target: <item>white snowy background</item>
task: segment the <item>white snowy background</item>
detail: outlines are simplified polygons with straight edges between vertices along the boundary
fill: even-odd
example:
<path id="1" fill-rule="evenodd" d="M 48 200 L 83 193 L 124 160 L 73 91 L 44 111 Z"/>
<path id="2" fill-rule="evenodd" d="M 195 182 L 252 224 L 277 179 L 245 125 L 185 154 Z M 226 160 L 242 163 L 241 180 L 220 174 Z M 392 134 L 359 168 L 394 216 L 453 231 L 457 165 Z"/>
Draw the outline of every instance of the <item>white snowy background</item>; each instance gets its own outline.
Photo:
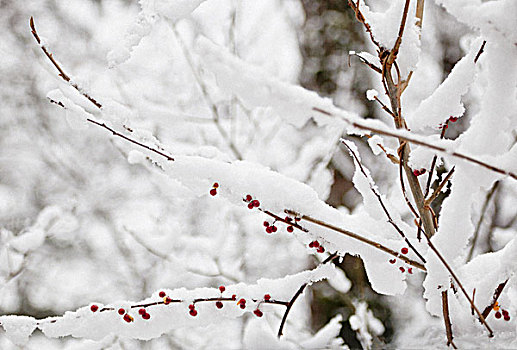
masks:
<path id="1" fill-rule="evenodd" d="M 379 75 L 351 55 L 350 50 L 380 66 L 374 47 L 344 1 L 270 0 L 87 0 L 0 1 L 0 273 L 0 349 L 215 349 L 380 348 L 447 348 L 440 293 L 447 289 L 454 341 L 460 348 L 516 348 L 517 180 L 452 156 L 453 150 L 517 174 L 517 35 L 515 31 L 516 1 L 437 0 L 426 2 L 422 29 L 415 25 L 415 0 L 411 2 L 398 62 L 401 76 L 414 72 L 402 99 L 402 111 L 411 132 L 399 133 L 448 149 L 437 157 L 440 179 L 454 166 L 455 174 L 432 208 L 438 215 L 438 230 L 432 241 L 457 275 L 481 311 L 490 304 L 497 285 L 508 280 L 498 301 L 510 320 L 496 319 L 494 310 L 487 319 L 496 336 L 490 338 L 439 259 L 416 235 L 416 224 L 400 190 L 399 169 L 384 154 L 397 155 L 397 140 L 350 127 L 352 122 L 396 133 L 390 116 L 375 103 L 374 96 L 389 106 Z M 285 208 L 355 233 L 397 252 L 408 246 L 387 219 L 372 189 L 380 194 L 392 218 L 425 259 L 425 272 L 380 250 L 331 229 L 302 220 L 304 231 L 276 221 L 277 232 L 267 233 L 263 222 L 274 223 L 264 210 L 285 218 Z M 405 1 L 370 0 L 359 5 L 377 40 L 386 47 L 393 47 Z M 435 151 L 414 144 L 409 162 L 414 169 L 429 169 Z M 274 300 L 288 302 L 305 282 L 308 286 L 293 306 L 279 341 L 277 334 L 286 306 L 264 302 L 266 293 Z M 99 123 L 172 157 L 173 161 L 117 137 L 87 120 Z M 63 81 L 42 50 L 42 45 L 51 52 L 78 89 Z M 196 315 L 189 314 L 189 305 L 197 299 L 228 297 L 220 310 L 213 301 L 196 302 Z M 42 43 L 38 46 L 28 27 L 32 15 Z M 161 302 L 145 308 L 151 317 L 145 321 L 135 305 Z M 459 119 L 450 125 L 441 141 L 439 127 L 451 117 Z M 247 194 L 260 202 L 259 208 L 248 209 Z M 334 251 L 340 257 L 332 263 L 320 264 Z M 126 323 L 116 310 L 122 309 L 135 320 Z M 176 301 L 164 306 L 160 291 Z M 103 108 L 96 108 L 81 92 L 93 97 Z M 411 249 L 406 258 L 421 262 Z M 484 52 L 474 61 L 484 40 Z M 419 177 L 424 188 L 428 174 Z M 236 302 L 245 298 L 245 308 Z"/>

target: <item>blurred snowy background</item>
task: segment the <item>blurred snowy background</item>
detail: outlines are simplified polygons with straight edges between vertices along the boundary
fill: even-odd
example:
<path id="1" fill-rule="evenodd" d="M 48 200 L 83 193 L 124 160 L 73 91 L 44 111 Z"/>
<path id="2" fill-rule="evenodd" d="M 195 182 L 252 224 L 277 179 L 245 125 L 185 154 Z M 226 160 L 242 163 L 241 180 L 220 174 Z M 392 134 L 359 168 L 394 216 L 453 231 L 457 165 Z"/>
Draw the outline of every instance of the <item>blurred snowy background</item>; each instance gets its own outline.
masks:
<path id="1" fill-rule="evenodd" d="M 244 159 L 262 164 L 313 187 L 323 201 L 350 213 L 362 202 L 350 179 L 355 168 L 346 151 L 336 146 L 334 131 L 308 124 L 299 130 L 270 115 L 267 108 L 249 109 L 227 91 L 220 91 L 196 50 L 196 38 L 202 34 L 247 62 L 259 66 L 284 81 L 299 84 L 333 100 L 336 105 L 369 118 L 379 118 L 382 111 L 366 99 L 365 91 L 375 85 L 371 71 L 347 53 L 369 49 L 367 37 L 344 0 L 207 0 L 188 17 L 172 21 L 143 16 L 137 1 L 111 0 L 0 0 L 0 314 L 28 315 L 39 318 L 56 315 L 96 302 L 107 304 L 115 300 L 141 300 L 161 288 L 215 287 L 238 282 L 253 283 L 262 277 L 278 278 L 314 267 L 320 262 L 301 244 L 287 235 L 266 236 L 260 217 L 208 196 L 194 197 L 183 186 L 141 165 L 127 163 L 130 146 L 99 129 L 74 124 L 74 118 L 45 99 L 48 92 L 62 84 L 30 35 L 29 18 L 33 15 L 40 34 L 71 76 L 104 102 L 123 105 L 133 126 L 150 131 L 172 152 L 209 155 L 219 159 Z M 367 345 L 380 347 L 423 334 L 427 325 L 442 321 L 425 313 L 420 276 L 414 277 L 404 297 L 382 297 L 371 289 L 360 259 L 348 256 L 338 265 L 344 272 L 340 278 L 315 285 L 297 303 L 285 329 L 287 340 L 307 339 L 339 313 L 344 318 L 338 335 L 353 349 Z M 50 339 L 36 332 L 25 347 L 29 349 L 99 349 L 250 348 L 258 345 L 253 331 L 257 321 L 247 316 L 234 320 L 224 320 L 204 328 L 182 328 L 147 342 L 111 336 L 99 342 L 72 338 Z M 434 89 L 447 75 L 464 53 L 461 40 L 471 31 L 432 2 L 426 2 L 423 36 L 424 85 L 415 95 Z M 501 182 L 493 191 L 481 226 L 475 254 L 500 249 L 515 233 L 514 189 Z M 392 180 L 365 144 L 356 138 L 362 157 L 382 191 L 392 188 Z M 469 104 L 475 105 L 475 91 L 466 97 L 467 115 L 449 129 L 448 136 L 454 139 L 469 124 Z M 0 349 L 16 348 L 0 331 Z M 369 1 L 374 9 L 386 8 L 389 1 Z M 357 322 L 364 322 L 366 333 L 356 332 Z M 371 340 L 360 339 L 369 333 Z"/>

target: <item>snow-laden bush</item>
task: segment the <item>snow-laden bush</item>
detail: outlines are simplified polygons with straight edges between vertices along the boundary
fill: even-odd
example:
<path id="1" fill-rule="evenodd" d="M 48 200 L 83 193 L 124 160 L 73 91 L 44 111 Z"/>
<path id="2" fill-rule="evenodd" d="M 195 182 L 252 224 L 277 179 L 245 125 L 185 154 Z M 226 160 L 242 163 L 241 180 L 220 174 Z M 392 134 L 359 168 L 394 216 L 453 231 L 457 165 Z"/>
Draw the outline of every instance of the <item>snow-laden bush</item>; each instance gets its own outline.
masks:
<path id="1" fill-rule="evenodd" d="M 514 216 L 517 170 L 516 122 L 517 118 L 517 37 L 510 22 L 517 10 L 515 2 L 437 1 L 449 14 L 472 29 L 461 41 L 466 53 L 442 82 L 433 77 L 433 51 L 421 44 L 432 40 L 433 25 L 439 25 L 434 7 L 424 16 L 424 1 L 349 1 L 350 9 L 370 41 L 370 52 L 350 52 L 350 57 L 364 63 L 363 74 L 371 74 L 375 85 L 365 95 L 384 113 L 379 120 L 368 119 L 296 84 L 301 62 L 296 34 L 303 16 L 297 2 L 265 1 L 142 1 L 132 24 L 124 26 L 105 23 L 104 35 L 114 35 L 104 69 L 92 64 L 96 71 L 73 76 L 55 46 L 59 37 L 42 38 L 46 26 L 37 27 L 31 16 L 30 27 L 41 63 L 57 78 L 46 96 L 71 128 L 61 133 L 61 142 L 89 154 L 92 166 L 61 159 L 59 146 L 54 149 L 57 168 L 86 191 L 60 192 L 57 184 L 48 189 L 58 200 L 42 207 L 34 223 L 18 234 L 2 228 L 2 272 L 7 293 L 15 293 L 14 282 L 22 275 L 38 286 L 27 300 L 64 311 L 61 317 L 0 316 L 6 337 L 16 344 L 25 344 L 36 329 L 48 337 L 72 336 L 109 344 L 121 339 L 167 339 L 169 347 L 320 348 L 347 347 L 339 337 L 341 316 L 337 316 L 314 335 L 306 328 L 308 301 L 301 297 L 312 284 L 324 280 L 341 293 L 348 292 L 351 283 L 333 263 L 348 255 L 361 257 L 373 291 L 393 297 L 393 309 L 398 311 L 395 343 L 401 347 L 471 346 L 515 347 L 515 310 L 517 245 L 514 228 L 500 237 L 497 251 L 485 253 L 476 248 L 480 223 L 477 212 L 487 192 L 487 202 L 499 185 L 507 191 L 508 217 Z M 351 212 L 325 204 L 332 184 L 331 159 L 338 148 L 349 154 L 355 168 L 351 178 L 364 203 Z M 369 349 L 385 328 L 362 301 L 354 301 L 355 314 L 348 320 L 362 346 Z M 368 142 L 386 181 L 378 187 L 357 146 L 361 139 Z M 469 97 L 470 123 L 457 138 L 449 138 L 448 129 L 466 116 L 465 97 Z M 62 290 L 53 290 L 48 275 L 62 288 L 80 285 L 89 292 L 66 297 Z M 128 302 L 102 286 L 116 280 Z M 89 10 L 72 3 L 70 13 L 84 11 L 84 18 L 96 19 Z M 2 308 L 15 310 L 16 296 Z M 84 306 L 74 311 L 68 310 L 79 301 Z M 311 254 L 318 263 L 308 263 L 306 256 Z M 47 261 L 50 250 L 60 252 Z M 120 163 L 120 153 L 128 160 Z"/>

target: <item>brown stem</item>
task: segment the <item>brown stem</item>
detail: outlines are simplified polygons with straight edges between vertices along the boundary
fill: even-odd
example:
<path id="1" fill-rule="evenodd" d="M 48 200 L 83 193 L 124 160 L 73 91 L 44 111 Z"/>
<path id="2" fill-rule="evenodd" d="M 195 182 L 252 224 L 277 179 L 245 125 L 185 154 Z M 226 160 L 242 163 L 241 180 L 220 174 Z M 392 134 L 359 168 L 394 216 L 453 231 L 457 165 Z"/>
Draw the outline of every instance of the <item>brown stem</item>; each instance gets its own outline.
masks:
<path id="1" fill-rule="evenodd" d="M 77 84 L 73 83 L 68 75 L 64 71 L 53 57 L 53 55 L 49 52 L 45 46 L 41 44 L 41 40 L 36 30 L 33 17 L 31 15 L 30 21 L 31 32 L 39 45 L 40 43 L 40 48 L 49 59 L 54 66 L 58 71 L 61 78 L 67 82 L 82 95 L 98 108 L 101 109 L 102 105 L 97 101 L 89 95 L 82 90 Z"/>
<path id="2" fill-rule="evenodd" d="M 485 215 L 488 207 L 488 205 L 499 184 L 499 181 L 496 181 L 488 193 L 486 197 L 481 210 L 481 214 L 478 221 L 476 225 L 475 231 L 474 231 L 472 243 L 468 254 L 467 257 L 466 262 L 469 262 L 472 258 L 479 234 L 482 223 L 484 220 Z"/>
<path id="3" fill-rule="evenodd" d="M 486 40 L 484 40 L 474 60 L 474 63 L 477 63 L 478 60 L 481 55 L 484 51 L 484 48 L 486 44 Z"/>
<path id="4" fill-rule="evenodd" d="M 444 179 L 438 186 L 434 191 L 432 195 L 427 199 L 425 200 L 425 204 L 426 206 L 430 206 L 431 204 L 437 197 L 441 192 L 441 191 L 447 182 L 449 181 L 453 174 L 455 170 L 455 169 L 454 165 L 453 168 L 452 168 Z"/>
<path id="5" fill-rule="evenodd" d="M 493 309 L 498 299 L 507 283 L 509 279 L 506 279 L 505 281 L 499 284 L 495 291 L 493 296 L 492 301 L 484 310 L 482 314 L 484 318 L 488 317 L 490 313 Z"/>
<path id="6" fill-rule="evenodd" d="M 360 170 L 363 175 L 367 180 L 369 184 L 370 189 L 377 199 L 385 214 L 388 219 L 388 221 L 394 228 L 397 232 L 404 240 L 408 246 L 418 257 L 423 263 L 427 263 L 425 259 L 409 241 L 406 236 L 396 223 L 395 223 L 385 205 L 380 194 L 377 189 L 373 185 L 372 180 L 370 176 L 368 176 L 362 165 L 359 158 L 352 149 L 346 142 L 342 141 L 342 142 L 347 148 L 357 164 Z"/>
<path id="7" fill-rule="evenodd" d="M 278 336 L 279 339 L 283 334 L 283 329 L 287 320 L 288 315 L 291 309 L 295 302 L 298 298 L 303 292 L 308 285 L 308 283 L 304 283 L 297 291 L 293 296 L 286 306 L 287 306 L 286 311 L 285 311 L 280 324 L 277 336 Z M 335 254 L 332 254 L 319 265 L 322 265 L 328 263 L 337 257 L 337 253 L 333 253 Z"/>
<path id="8" fill-rule="evenodd" d="M 405 256 L 377 242 L 368 239 L 364 237 L 350 231 L 343 229 L 306 215 L 300 214 L 294 211 L 290 210 L 284 210 L 287 214 L 296 216 L 303 220 L 305 220 L 312 223 L 335 231 L 362 242 L 373 247 L 402 260 L 406 263 L 423 271 L 427 271 L 424 265 Z"/>
<path id="9" fill-rule="evenodd" d="M 503 169 L 455 151 L 448 150 L 443 147 L 434 145 L 427 142 L 421 141 L 409 136 L 400 135 L 400 134 L 360 124 L 356 122 L 345 120 L 347 123 L 356 128 L 370 131 L 378 134 L 396 138 L 406 141 L 413 144 L 419 145 L 442 152 L 447 154 L 478 165 L 494 172 L 505 175 L 517 180 L 517 174 Z M 327 111 L 321 109 L 317 107 L 312 107 L 313 110 L 328 116 L 335 116 L 335 115 Z"/>
<path id="10" fill-rule="evenodd" d="M 458 349 L 457 348 L 453 341 L 452 327 L 450 319 L 448 304 L 448 294 L 447 290 L 443 291 L 442 292 L 442 307 L 445 325 L 447 338 L 447 346 L 452 346 L 453 348 L 454 349 Z"/>
<path id="11" fill-rule="evenodd" d="M 430 239 L 426 234 L 425 236 L 429 246 L 439 259 L 457 284 L 460 288 L 462 292 L 469 302 L 471 307 L 475 311 L 478 316 L 480 321 L 485 327 L 489 333 L 489 337 L 493 337 L 493 332 L 492 330 L 486 321 L 483 315 L 476 306 L 465 289 L 457 276 L 441 254 L 434 245 Z"/>

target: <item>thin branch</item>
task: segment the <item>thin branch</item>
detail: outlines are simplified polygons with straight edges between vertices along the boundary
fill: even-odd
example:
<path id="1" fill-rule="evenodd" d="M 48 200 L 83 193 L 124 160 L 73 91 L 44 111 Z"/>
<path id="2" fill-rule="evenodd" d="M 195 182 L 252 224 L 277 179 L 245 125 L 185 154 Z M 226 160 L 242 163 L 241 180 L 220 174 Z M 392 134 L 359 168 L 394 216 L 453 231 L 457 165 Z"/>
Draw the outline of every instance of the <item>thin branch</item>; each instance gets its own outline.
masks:
<path id="1" fill-rule="evenodd" d="M 455 170 L 455 169 L 454 165 L 453 167 L 449 172 L 447 175 L 434 191 L 432 195 L 427 199 L 425 200 L 425 204 L 426 206 L 430 206 L 432 202 L 436 199 L 441 192 L 446 183 L 449 181 L 453 174 Z"/>
<path id="2" fill-rule="evenodd" d="M 362 242 L 373 247 L 402 260 L 406 263 L 423 271 L 427 271 L 424 265 L 405 256 L 379 243 L 359 235 L 353 232 L 340 228 L 317 219 L 309 216 L 298 213 L 292 210 L 286 209 L 285 212 L 286 214 L 293 215 L 301 219 L 326 228 L 330 229 Z"/>
<path id="3" fill-rule="evenodd" d="M 220 122 L 221 119 L 216 105 L 213 101 L 208 92 L 208 89 L 204 81 L 200 77 L 191 55 L 185 43 L 176 29 L 174 24 L 172 22 L 170 25 L 173 32 L 178 42 L 184 56 L 200 89 L 204 99 L 206 103 L 211 111 L 213 118 L 214 123 L 220 134 L 226 141 L 229 147 L 237 159 L 242 160 L 243 156 L 238 149 L 222 126 Z"/>
<path id="4" fill-rule="evenodd" d="M 507 283 L 509 279 L 506 279 L 505 281 L 499 284 L 495 291 L 493 296 L 492 301 L 484 310 L 482 314 L 483 314 L 483 317 L 487 318 L 494 307 L 503 290 Z"/>
<path id="5" fill-rule="evenodd" d="M 473 254 L 478 238 L 481 226 L 484 220 L 485 215 L 488 207 L 488 205 L 492 197 L 497 189 L 500 182 L 496 181 L 491 188 L 488 193 L 483 204 L 478 222 L 477 222 L 473 236 L 472 243 L 468 254 L 465 262 L 469 262 L 472 258 Z"/>
<path id="6" fill-rule="evenodd" d="M 424 197 L 426 199 L 429 193 L 432 179 L 432 175 L 433 175 L 437 160 L 437 155 L 435 154 L 432 161 L 430 171 L 429 169 L 428 175 L 425 192 Z M 443 126 L 441 130 L 440 139 L 443 139 L 446 131 L 448 127 L 449 119 L 447 119 Z"/>
<path id="7" fill-rule="evenodd" d="M 450 319 L 448 304 L 448 294 L 447 290 L 443 291 L 442 292 L 442 308 L 444 319 L 446 331 L 447 339 L 447 346 L 452 346 L 453 348 L 454 349 L 458 349 L 457 348 L 453 341 L 452 327 Z"/>
<path id="8" fill-rule="evenodd" d="M 353 0 L 348 0 L 349 5 L 355 13 L 356 19 L 361 23 L 362 23 L 365 28 L 365 29 L 369 35 L 372 42 L 374 44 L 379 48 L 382 46 L 377 41 L 373 35 L 373 33 L 370 26 L 366 21 L 364 17 L 359 8 L 359 6 L 360 0 L 357 1 L 357 4 L 354 3 Z"/>
<path id="9" fill-rule="evenodd" d="M 374 64 L 370 62 L 365 58 L 358 54 L 354 52 L 355 53 L 349 53 L 349 57 L 350 55 L 358 57 L 361 62 L 369 67 L 376 72 L 380 74 L 382 74 L 382 70 Z M 349 67 L 350 65 L 350 59 L 349 61 Z"/>
<path id="10" fill-rule="evenodd" d="M 397 57 L 399 49 L 401 44 L 407 18 L 408 9 L 409 9 L 410 0 L 406 0 L 404 8 L 397 38 L 388 58 L 388 62 L 391 63 L 395 61 Z"/>
<path id="11" fill-rule="evenodd" d="M 376 96 L 374 96 L 374 99 L 381 105 L 382 109 L 392 116 L 393 117 L 395 117 L 395 115 L 381 100 Z"/>
<path id="12" fill-rule="evenodd" d="M 424 264 L 426 261 L 424 258 L 411 243 L 403 232 L 396 223 L 395 223 L 385 205 L 379 192 L 374 186 L 373 181 L 369 175 L 365 171 L 359 158 L 348 144 L 342 140 L 342 143 L 346 146 L 348 150 L 355 160 L 356 163 L 364 177 L 366 178 L 369 184 L 370 189 L 377 199 L 385 214 L 388 219 L 388 221 L 394 228 L 398 233 L 404 240 L 408 246 L 418 257 Z"/>
<path id="13" fill-rule="evenodd" d="M 436 255 L 442 263 L 454 280 L 457 283 L 465 297 L 466 297 L 470 304 L 472 309 L 475 311 L 478 316 L 480 321 L 485 327 L 489 333 L 489 337 L 494 337 L 493 331 L 488 324 L 485 319 L 483 315 L 476 306 L 473 301 L 468 294 L 457 276 L 441 254 L 434 245 L 428 236 L 424 235 L 427 239 L 428 245 L 431 249 Z"/>
<path id="14" fill-rule="evenodd" d="M 420 216 L 411 203 L 407 195 L 407 190 L 406 192 L 403 176 L 403 167 L 404 163 L 403 159 L 404 149 L 406 146 L 406 142 L 402 143 L 398 150 L 399 164 L 399 179 L 401 186 L 402 193 L 408 207 L 414 215 L 415 217 L 421 221 Z"/>
<path id="15" fill-rule="evenodd" d="M 410 143 L 419 145 L 442 152 L 447 154 L 464 160 L 478 165 L 494 172 L 505 175 L 517 180 L 517 174 L 503 169 L 455 151 L 448 150 L 443 147 L 434 145 L 424 141 L 421 141 L 409 136 L 402 135 L 398 133 L 384 130 L 360 124 L 352 121 L 346 120 L 351 126 L 361 129 L 371 131 L 378 134 L 396 138 L 406 141 Z M 321 109 L 317 107 L 312 107 L 313 110 L 328 116 L 335 116 L 335 115 L 327 111 Z"/>
<path id="16" fill-rule="evenodd" d="M 98 108 L 101 109 L 102 105 L 88 94 L 81 88 L 75 83 L 71 81 L 70 77 L 66 74 L 57 62 L 53 57 L 53 56 L 42 43 L 40 38 L 36 31 L 33 17 L 31 15 L 30 22 L 31 32 L 39 45 L 41 49 L 49 59 L 54 66 L 58 71 L 61 78 L 67 82 L 74 88 L 83 96 L 89 100 L 93 104 Z"/>
<path id="17" fill-rule="evenodd" d="M 298 298 L 304 291 L 305 289 L 308 285 L 308 283 L 304 283 L 297 291 L 293 296 L 289 302 L 287 303 L 287 307 L 281 321 L 277 335 L 279 339 L 283 334 L 283 329 L 285 325 L 288 315 L 291 309 L 295 302 Z M 319 265 L 322 265 L 328 263 L 337 257 L 337 253 L 333 253 L 335 254 L 332 254 Z"/>
<path id="18" fill-rule="evenodd" d="M 486 40 L 484 40 L 474 60 L 474 63 L 477 63 L 478 60 L 481 55 L 484 51 L 484 48 L 486 44 Z"/>

